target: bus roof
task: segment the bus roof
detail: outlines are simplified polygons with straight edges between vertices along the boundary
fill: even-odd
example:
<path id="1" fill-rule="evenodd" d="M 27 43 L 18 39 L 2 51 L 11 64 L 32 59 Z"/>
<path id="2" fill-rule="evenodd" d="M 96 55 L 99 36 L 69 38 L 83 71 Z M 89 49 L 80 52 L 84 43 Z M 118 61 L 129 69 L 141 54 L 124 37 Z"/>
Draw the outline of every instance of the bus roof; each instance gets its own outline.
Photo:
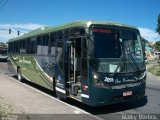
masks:
<path id="1" fill-rule="evenodd" d="M 23 39 L 30 38 L 34 36 L 38 36 L 38 35 L 50 33 L 52 32 L 61 30 L 73 27 L 89 27 L 92 23 L 92 25 L 96 24 L 97 25 L 111 25 L 125 27 L 134 29 L 138 29 L 136 27 L 120 23 L 116 22 L 106 21 L 94 21 L 84 20 L 82 21 L 75 21 L 70 23 L 57 26 L 45 26 L 29 32 L 30 33 L 26 33 L 23 35 L 9 40 L 8 42 L 10 42 Z"/>

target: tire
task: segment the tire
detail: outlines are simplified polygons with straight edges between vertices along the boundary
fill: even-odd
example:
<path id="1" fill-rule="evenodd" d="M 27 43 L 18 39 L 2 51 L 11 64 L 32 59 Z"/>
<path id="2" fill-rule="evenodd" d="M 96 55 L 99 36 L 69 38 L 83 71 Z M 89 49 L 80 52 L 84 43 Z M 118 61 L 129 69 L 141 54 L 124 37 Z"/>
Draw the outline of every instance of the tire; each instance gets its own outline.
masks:
<path id="1" fill-rule="evenodd" d="M 55 76 L 53 76 L 53 96 L 56 96 L 56 85 Z"/>
<path id="2" fill-rule="evenodd" d="M 20 68 L 18 68 L 17 73 L 17 77 L 18 81 L 23 82 L 23 81 Z"/>

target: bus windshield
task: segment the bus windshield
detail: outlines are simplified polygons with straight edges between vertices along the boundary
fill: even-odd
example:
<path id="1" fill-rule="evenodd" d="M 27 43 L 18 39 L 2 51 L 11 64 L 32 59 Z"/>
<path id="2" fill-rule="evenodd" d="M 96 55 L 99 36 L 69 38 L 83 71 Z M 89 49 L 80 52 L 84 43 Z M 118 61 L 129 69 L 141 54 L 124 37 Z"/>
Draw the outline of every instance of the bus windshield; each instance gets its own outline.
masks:
<path id="1" fill-rule="evenodd" d="M 94 72 L 100 72 L 113 73 L 117 72 L 121 73 L 132 72 L 140 71 L 145 69 L 144 61 L 144 57 L 141 42 L 139 32 L 138 30 L 121 27 L 109 27 L 95 26 L 91 28 L 91 36 L 94 45 L 93 56 L 91 60 L 91 64 Z"/>

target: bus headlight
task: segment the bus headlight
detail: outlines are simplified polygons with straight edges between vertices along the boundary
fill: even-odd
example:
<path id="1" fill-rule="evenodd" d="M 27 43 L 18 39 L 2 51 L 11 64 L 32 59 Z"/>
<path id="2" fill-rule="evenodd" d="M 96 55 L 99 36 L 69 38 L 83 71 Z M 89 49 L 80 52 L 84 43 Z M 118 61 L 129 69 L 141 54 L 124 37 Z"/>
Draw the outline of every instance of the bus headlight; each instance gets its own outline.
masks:
<path id="1" fill-rule="evenodd" d="M 97 74 L 93 74 L 93 82 L 96 87 L 109 88 L 110 88 L 110 85 L 104 81 L 100 80 L 100 78 Z"/>
<path id="2" fill-rule="evenodd" d="M 98 79 L 98 75 L 94 74 L 93 77 L 94 79 Z"/>
<path id="3" fill-rule="evenodd" d="M 98 80 L 99 78 L 97 74 L 93 74 L 93 81 L 96 86 L 99 86 L 100 85 L 100 81 Z"/>

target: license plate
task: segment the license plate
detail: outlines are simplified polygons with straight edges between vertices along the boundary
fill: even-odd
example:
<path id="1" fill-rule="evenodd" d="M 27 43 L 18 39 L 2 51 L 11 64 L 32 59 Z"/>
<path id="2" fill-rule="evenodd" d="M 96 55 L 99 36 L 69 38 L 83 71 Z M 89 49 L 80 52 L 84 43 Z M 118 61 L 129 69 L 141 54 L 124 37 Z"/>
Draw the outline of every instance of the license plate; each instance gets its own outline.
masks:
<path id="1" fill-rule="evenodd" d="M 128 92 L 123 92 L 123 96 L 128 96 L 132 95 L 132 91 L 126 91 Z"/>

